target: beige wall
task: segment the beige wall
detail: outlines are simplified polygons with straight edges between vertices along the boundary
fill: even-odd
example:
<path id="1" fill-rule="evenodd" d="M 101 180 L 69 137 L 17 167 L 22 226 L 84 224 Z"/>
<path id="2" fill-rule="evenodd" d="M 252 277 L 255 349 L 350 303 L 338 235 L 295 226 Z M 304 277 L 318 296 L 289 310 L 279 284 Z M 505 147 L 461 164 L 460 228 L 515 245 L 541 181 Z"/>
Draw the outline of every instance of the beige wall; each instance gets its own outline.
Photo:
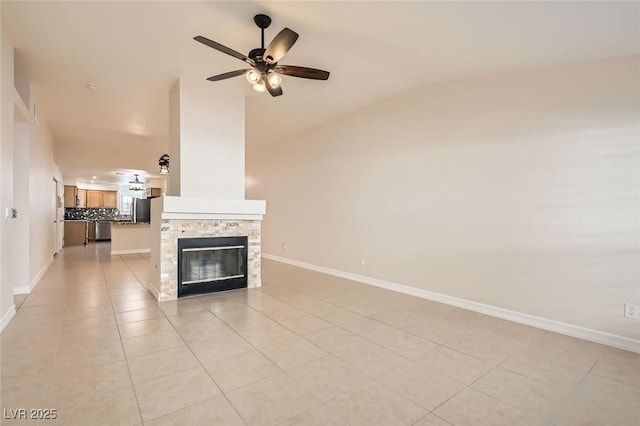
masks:
<path id="1" fill-rule="evenodd" d="M 54 158 L 53 138 L 47 125 L 47 111 L 40 111 L 40 124 L 36 123 L 31 114 L 28 118 L 30 143 L 29 172 L 29 223 L 30 271 L 29 275 L 30 285 L 34 286 L 45 271 L 53 257 L 54 253 L 61 248 L 56 240 L 56 233 L 53 222 L 56 218 L 56 198 L 54 182 L 54 177 L 58 182 L 58 195 L 63 197 L 63 177 L 56 164 Z M 38 100 L 38 91 L 33 88 L 30 90 L 32 103 L 29 108 L 32 113 Z M 60 217 L 64 214 L 62 209 Z"/>
<path id="2" fill-rule="evenodd" d="M 5 217 L 5 209 L 13 207 L 14 203 L 13 184 L 14 107 L 13 102 L 13 47 L 2 30 L 0 33 L 0 204 L 0 331 L 5 326 L 14 305 L 12 296 L 14 279 L 13 270 L 10 266 L 12 259 L 12 244 L 15 240 L 16 234 L 12 220 Z"/>
<path id="3" fill-rule="evenodd" d="M 623 318 L 624 302 L 640 303 L 640 59 L 636 56 L 515 74 L 446 83 L 413 90 L 312 129 L 248 157 L 247 198 L 266 199 L 269 209 L 263 224 L 263 252 L 334 269 L 363 275 L 636 339 L 640 338 L 639 322 Z"/>
<path id="4" fill-rule="evenodd" d="M 1 137 L 1 195 L 0 222 L 1 244 L 0 267 L 2 279 L 0 285 L 0 328 L 5 325 L 12 311 L 14 293 L 28 293 L 38 281 L 48 266 L 60 244 L 54 222 L 56 215 L 56 189 L 61 196 L 63 189 L 54 187 L 54 177 L 61 183 L 62 178 L 53 156 L 53 142 L 46 124 L 46 115 L 42 114 L 39 126 L 35 121 L 32 114 L 37 97 L 31 88 L 30 104 L 26 106 L 14 86 L 14 51 L 10 41 L 2 35 L 2 77 L 1 81 L 2 103 L 0 118 Z M 16 208 L 19 216 L 14 219 L 5 217 L 6 208 Z"/>
<path id="5" fill-rule="evenodd" d="M 123 225 L 119 225 L 113 224 L 111 227 L 111 255 L 134 253 L 146 253 L 150 251 L 151 247 L 151 232 L 149 224 Z"/>

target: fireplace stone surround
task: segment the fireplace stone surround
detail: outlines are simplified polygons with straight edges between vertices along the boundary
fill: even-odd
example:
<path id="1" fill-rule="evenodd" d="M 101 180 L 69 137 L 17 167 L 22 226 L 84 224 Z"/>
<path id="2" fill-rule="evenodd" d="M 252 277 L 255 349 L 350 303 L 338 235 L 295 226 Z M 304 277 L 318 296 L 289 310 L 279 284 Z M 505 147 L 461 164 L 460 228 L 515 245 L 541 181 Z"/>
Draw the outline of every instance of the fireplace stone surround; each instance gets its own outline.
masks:
<path id="1" fill-rule="evenodd" d="M 267 203 L 262 200 L 221 200 L 180 197 L 159 197 L 152 200 L 151 215 L 152 246 L 150 256 L 151 272 L 149 282 L 149 289 L 159 301 L 174 300 L 178 298 L 178 246 L 177 239 L 182 238 L 225 237 L 246 236 L 248 241 L 247 256 L 248 273 L 247 288 L 253 288 L 261 286 L 260 272 L 261 264 L 261 223 Z"/>

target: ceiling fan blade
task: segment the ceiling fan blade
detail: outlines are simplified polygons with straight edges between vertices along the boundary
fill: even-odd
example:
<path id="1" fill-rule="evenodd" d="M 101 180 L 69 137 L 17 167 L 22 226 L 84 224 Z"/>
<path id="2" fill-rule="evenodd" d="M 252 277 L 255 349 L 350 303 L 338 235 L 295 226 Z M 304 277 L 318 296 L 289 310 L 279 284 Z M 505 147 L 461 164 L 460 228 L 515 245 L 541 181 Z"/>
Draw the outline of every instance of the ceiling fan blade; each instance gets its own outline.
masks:
<path id="1" fill-rule="evenodd" d="M 327 80 L 331 74 L 327 71 L 311 68 L 297 66 L 287 65 L 279 65 L 273 68 L 273 70 L 278 73 L 295 77 L 310 79 L 323 80 Z"/>
<path id="2" fill-rule="evenodd" d="M 272 87 L 268 81 L 268 79 L 265 83 L 266 88 L 267 90 L 271 95 L 273 97 L 281 96 L 283 93 L 281 86 L 276 87 Z"/>
<path id="3" fill-rule="evenodd" d="M 203 44 L 221 52 L 234 57 L 250 64 L 255 65 L 254 61 L 246 56 L 232 49 L 220 44 L 216 42 L 201 36 L 197 36 L 193 39 Z"/>
<path id="4" fill-rule="evenodd" d="M 249 69 L 241 69 L 243 70 L 238 70 L 232 71 L 217 75 L 207 78 L 207 80 L 212 81 L 218 81 L 238 76 L 244 74 L 249 71 L 251 70 Z"/>
<path id="5" fill-rule="evenodd" d="M 265 62 L 272 64 L 278 62 L 290 49 L 295 43 L 298 38 L 298 34 L 288 28 L 285 28 L 277 34 L 267 47 L 263 55 Z"/>

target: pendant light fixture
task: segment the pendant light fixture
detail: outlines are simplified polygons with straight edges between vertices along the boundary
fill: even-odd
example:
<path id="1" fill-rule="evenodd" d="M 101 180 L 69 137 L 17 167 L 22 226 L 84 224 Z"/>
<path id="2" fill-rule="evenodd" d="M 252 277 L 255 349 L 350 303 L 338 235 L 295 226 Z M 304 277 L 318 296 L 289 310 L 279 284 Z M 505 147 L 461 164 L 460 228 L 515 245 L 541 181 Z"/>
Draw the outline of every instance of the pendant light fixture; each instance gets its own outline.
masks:
<path id="1" fill-rule="evenodd" d="M 135 174 L 135 180 L 129 182 L 129 190 L 134 191 L 143 191 L 144 187 L 143 182 L 140 181 L 137 174 Z"/>

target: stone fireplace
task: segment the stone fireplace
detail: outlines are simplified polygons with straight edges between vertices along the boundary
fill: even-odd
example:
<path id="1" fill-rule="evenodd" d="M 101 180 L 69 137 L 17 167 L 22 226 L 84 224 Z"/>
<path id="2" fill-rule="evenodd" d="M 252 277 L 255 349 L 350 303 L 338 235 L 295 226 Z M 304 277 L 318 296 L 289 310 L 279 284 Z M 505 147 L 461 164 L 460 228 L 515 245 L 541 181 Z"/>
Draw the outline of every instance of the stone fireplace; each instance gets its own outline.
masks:
<path id="1" fill-rule="evenodd" d="M 253 288 L 260 286 L 261 248 L 261 224 L 266 202 L 257 200 L 218 200 L 177 197 L 160 197 L 152 200 L 152 212 L 151 225 L 153 238 L 151 253 L 151 272 L 150 289 L 160 301 L 172 300 L 182 297 L 231 289 L 233 285 L 226 289 L 224 283 L 212 284 L 208 290 L 179 292 L 179 272 L 183 272 L 179 257 L 179 245 L 181 241 L 223 238 L 226 243 L 226 238 L 246 238 L 247 243 L 246 256 L 246 287 Z M 201 271 L 215 275 L 217 261 L 215 255 L 208 257 L 199 256 L 203 267 Z M 190 281 L 197 281 L 195 274 Z"/>

